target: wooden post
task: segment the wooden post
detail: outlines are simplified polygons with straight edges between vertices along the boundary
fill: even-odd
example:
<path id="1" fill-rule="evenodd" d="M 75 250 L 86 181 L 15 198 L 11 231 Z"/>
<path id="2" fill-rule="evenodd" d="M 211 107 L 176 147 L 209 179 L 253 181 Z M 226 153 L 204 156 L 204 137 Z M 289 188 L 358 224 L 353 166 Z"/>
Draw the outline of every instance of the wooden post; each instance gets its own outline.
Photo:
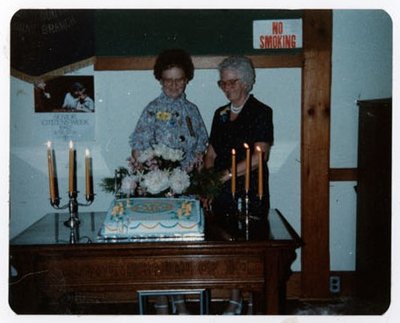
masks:
<path id="1" fill-rule="evenodd" d="M 331 69 L 332 39 L 332 10 L 304 10 L 303 22 L 304 65 L 302 79 L 302 125 L 301 136 L 302 140 L 301 149 L 301 234 L 305 244 L 302 249 L 302 296 L 308 298 L 322 298 L 329 297 L 329 277 L 330 269 L 329 246 L 329 159 L 330 135 Z"/>

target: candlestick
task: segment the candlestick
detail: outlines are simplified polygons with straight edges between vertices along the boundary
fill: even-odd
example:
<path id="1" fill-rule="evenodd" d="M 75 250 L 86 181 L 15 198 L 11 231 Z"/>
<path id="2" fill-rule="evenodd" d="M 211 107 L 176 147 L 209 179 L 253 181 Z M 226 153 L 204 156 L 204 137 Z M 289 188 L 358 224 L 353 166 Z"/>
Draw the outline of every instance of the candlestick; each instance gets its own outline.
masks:
<path id="1" fill-rule="evenodd" d="M 92 161 L 89 149 L 86 149 L 85 152 L 85 174 L 86 194 L 86 199 L 89 200 L 93 197 L 93 184 L 92 167 L 91 163 Z"/>
<path id="2" fill-rule="evenodd" d="M 250 180 L 250 148 L 248 144 L 246 143 L 244 143 L 244 146 L 246 150 L 246 161 L 245 178 L 245 192 L 247 193 L 249 192 Z"/>
<path id="3" fill-rule="evenodd" d="M 70 194 L 74 194 L 76 191 L 76 177 L 75 158 L 75 153 L 74 146 L 72 141 L 70 141 L 69 144 L 69 192 Z"/>
<path id="4" fill-rule="evenodd" d="M 247 193 L 246 192 L 245 199 L 245 228 L 246 240 L 249 240 L 249 216 L 250 218 L 249 209 L 249 197 Z"/>
<path id="5" fill-rule="evenodd" d="M 56 187 L 55 170 L 53 155 L 52 145 L 50 141 L 48 141 L 47 146 L 48 169 L 49 183 L 50 198 L 52 203 L 55 203 L 58 198 L 58 191 Z"/>
<path id="6" fill-rule="evenodd" d="M 60 200 L 58 196 L 57 178 L 55 172 L 55 162 L 53 157 L 53 153 L 50 142 L 47 143 L 48 151 L 47 153 L 48 157 L 49 177 L 51 201 L 50 202 L 51 206 L 60 210 L 68 208 L 69 210 L 69 219 L 63 223 L 72 230 L 75 229 L 77 230 L 80 223 L 78 211 L 78 206 L 88 206 L 92 204 L 94 200 L 93 187 L 92 170 L 90 152 L 86 149 L 85 165 L 86 191 L 86 199 L 87 203 L 83 204 L 78 202 L 78 194 L 76 184 L 76 173 L 75 152 L 72 141 L 70 141 L 69 146 L 69 191 L 68 189 L 69 200 L 67 204 L 60 206 L 59 204 Z M 69 242 L 79 241 L 79 235 L 75 240 L 75 236 L 71 236 L 73 239 Z"/>
<path id="7" fill-rule="evenodd" d="M 236 167 L 236 153 L 235 149 L 232 149 L 232 158 L 231 173 L 232 177 L 231 178 L 231 188 L 232 196 L 235 197 L 236 189 L 236 172 L 237 174 Z"/>
<path id="8" fill-rule="evenodd" d="M 263 162 L 262 149 L 258 146 L 257 145 L 256 149 L 258 156 L 258 195 L 260 200 L 262 199 L 263 195 Z"/>

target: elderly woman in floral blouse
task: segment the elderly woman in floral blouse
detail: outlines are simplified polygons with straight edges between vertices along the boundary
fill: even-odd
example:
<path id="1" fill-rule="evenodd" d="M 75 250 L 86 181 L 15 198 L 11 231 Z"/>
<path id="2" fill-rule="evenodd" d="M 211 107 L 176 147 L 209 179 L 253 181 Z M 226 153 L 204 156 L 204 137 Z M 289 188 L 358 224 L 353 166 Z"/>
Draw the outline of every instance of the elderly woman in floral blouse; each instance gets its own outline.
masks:
<path id="1" fill-rule="evenodd" d="M 197 106 L 186 99 L 185 90 L 189 81 L 193 79 L 194 67 L 191 58 L 185 51 L 178 49 L 171 49 L 163 52 L 157 57 L 154 68 L 154 76 L 160 82 L 162 91 L 159 97 L 150 102 L 143 111 L 134 131 L 130 136 L 129 140 L 132 150 L 133 163 L 138 160 L 141 152 L 157 144 L 162 144 L 171 148 L 183 150 L 184 155 L 181 165 L 184 170 L 189 171 L 199 166 L 202 162 L 205 151 L 207 147 L 208 137 L 207 131 Z M 168 299 L 164 296 L 160 296 L 155 305 L 158 314 L 168 314 Z M 188 314 L 183 297 L 173 297 L 173 309 L 177 310 L 179 314 Z"/>
<path id="2" fill-rule="evenodd" d="M 190 170 L 195 167 L 202 161 L 203 155 L 207 147 L 208 136 L 207 131 L 202 118 L 196 105 L 186 99 L 185 90 L 189 81 L 193 79 L 194 71 L 194 67 L 191 58 L 185 51 L 179 49 L 165 50 L 157 57 L 154 68 L 154 76 L 161 83 L 162 94 L 148 104 L 143 111 L 134 131 L 131 135 L 129 140 L 132 150 L 132 157 L 137 158 L 139 153 L 153 145 L 158 144 L 163 144 L 171 148 L 180 149 L 184 152 L 184 158 L 181 163 L 184 170 Z"/>

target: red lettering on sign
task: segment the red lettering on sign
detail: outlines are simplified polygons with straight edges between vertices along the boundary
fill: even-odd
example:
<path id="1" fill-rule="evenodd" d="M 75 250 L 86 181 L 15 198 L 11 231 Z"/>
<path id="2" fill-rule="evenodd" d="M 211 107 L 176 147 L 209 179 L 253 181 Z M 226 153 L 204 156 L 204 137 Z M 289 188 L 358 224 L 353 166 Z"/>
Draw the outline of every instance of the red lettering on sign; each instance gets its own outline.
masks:
<path id="1" fill-rule="evenodd" d="M 260 41 L 259 45 L 261 50 L 262 49 L 285 49 L 296 48 L 296 35 L 261 35 L 259 39 Z"/>
<path id="2" fill-rule="evenodd" d="M 283 32 L 283 23 L 281 22 L 272 22 L 272 33 L 275 34 L 282 34 Z"/>
<path id="3" fill-rule="evenodd" d="M 264 40 L 264 36 L 260 36 L 260 44 L 259 45 L 261 49 L 264 49 L 265 47 Z"/>

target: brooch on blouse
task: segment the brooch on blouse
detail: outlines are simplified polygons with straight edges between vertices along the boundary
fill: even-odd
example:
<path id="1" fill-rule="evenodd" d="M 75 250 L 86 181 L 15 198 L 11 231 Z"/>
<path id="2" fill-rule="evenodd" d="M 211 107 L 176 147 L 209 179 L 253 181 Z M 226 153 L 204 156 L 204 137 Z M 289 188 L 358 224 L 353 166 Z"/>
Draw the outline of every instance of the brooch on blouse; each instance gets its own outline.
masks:
<path id="1" fill-rule="evenodd" d="M 230 108 L 228 107 L 227 107 L 221 111 L 220 114 L 220 118 L 222 122 L 227 122 L 229 115 Z"/>
<path id="2" fill-rule="evenodd" d="M 171 114 L 170 112 L 158 111 L 156 114 L 156 119 L 162 121 L 169 121 L 171 118 Z"/>

